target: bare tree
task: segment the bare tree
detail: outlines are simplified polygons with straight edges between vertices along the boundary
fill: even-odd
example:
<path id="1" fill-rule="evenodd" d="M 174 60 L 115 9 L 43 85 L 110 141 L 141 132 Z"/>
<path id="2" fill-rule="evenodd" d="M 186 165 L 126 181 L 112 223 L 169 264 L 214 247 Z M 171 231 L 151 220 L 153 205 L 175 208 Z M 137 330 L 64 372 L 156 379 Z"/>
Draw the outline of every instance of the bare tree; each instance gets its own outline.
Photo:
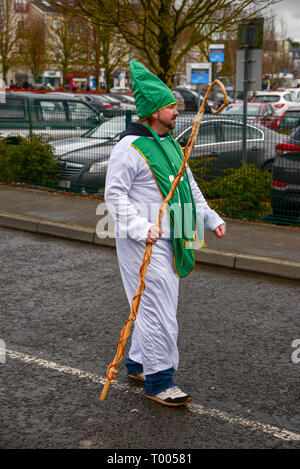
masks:
<path id="1" fill-rule="evenodd" d="M 20 32 L 22 61 L 22 64 L 29 68 L 33 76 L 35 84 L 37 84 L 39 78 L 47 67 L 48 61 L 48 52 L 46 42 L 46 29 L 45 24 L 42 18 L 29 16 L 25 21 L 23 26 Z"/>
<path id="2" fill-rule="evenodd" d="M 18 17 L 15 11 L 14 7 L 14 3 L 10 0 L 2 0 L 0 7 L 0 57 L 3 79 L 6 84 L 8 72 L 11 68 L 19 63 L 20 59 L 20 55 L 17 47 L 19 40 L 19 32 Z"/>
<path id="3" fill-rule="evenodd" d="M 281 75 L 283 70 L 292 71 L 292 62 L 289 51 L 289 41 L 284 39 L 287 38 L 287 29 L 285 21 L 282 19 L 280 22 L 280 30 L 278 34 L 276 31 L 274 18 L 273 17 L 266 21 L 265 20 L 264 33 L 264 45 L 263 68 L 263 73 L 271 76 L 271 88 L 279 88 L 282 84 L 282 77 Z M 277 39 L 279 35 L 280 39 Z"/>
<path id="4" fill-rule="evenodd" d="M 101 68 L 105 69 L 106 92 L 110 90 L 113 73 L 117 67 L 122 66 L 122 60 L 128 55 L 128 48 L 123 38 L 118 35 L 116 31 L 96 23 L 90 22 L 89 27 L 87 30 L 87 36 L 85 40 L 86 50 L 88 53 L 86 57 L 86 64 L 88 64 L 89 68 L 95 77 L 97 91 L 100 87 L 99 79 Z"/>
<path id="5" fill-rule="evenodd" d="M 242 16 L 249 19 L 254 17 L 267 6 L 276 2 L 276 0 L 245 0 L 241 1 L 231 0 L 133 0 L 63 0 L 53 2 L 66 9 L 71 9 L 79 14 L 83 14 L 88 18 L 93 18 L 94 22 L 117 30 L 134 52 L 136 57 L 148 65 L 151 70 L 170 86 L 172 86 L 175 74 L 182 59 L 193 47 L 207 41 L 215 33 L 236 27 L 236 21 Z"/>
<path id="6" fill-rule="evenodd" d="M 48 37 L 52 51 L 50 61 L 57 65 L 61 71 L 63 80 L 62 89 L 65 90 L 68 76 L 72 70 L 81 68 L 82 60 L 85 54 L 84 45 L 82 41 L 82 37 L 83 25 L 81 20 L 70 14 L 62 16 L 50 26 Z"/>

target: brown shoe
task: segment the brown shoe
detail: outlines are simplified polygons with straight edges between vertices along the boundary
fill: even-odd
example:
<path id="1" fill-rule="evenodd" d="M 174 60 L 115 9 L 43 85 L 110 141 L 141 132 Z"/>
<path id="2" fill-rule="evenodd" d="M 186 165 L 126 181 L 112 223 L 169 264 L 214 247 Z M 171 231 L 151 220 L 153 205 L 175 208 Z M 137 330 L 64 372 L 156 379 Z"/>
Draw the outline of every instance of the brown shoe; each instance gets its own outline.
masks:
<path id="1" fill-rule="evenodd" d="M 128 374 L 128 377 L 137 381 L 144 382 L 145 382 L 145 376 L 143 372 L 141 373 L 136 375 Z"/>

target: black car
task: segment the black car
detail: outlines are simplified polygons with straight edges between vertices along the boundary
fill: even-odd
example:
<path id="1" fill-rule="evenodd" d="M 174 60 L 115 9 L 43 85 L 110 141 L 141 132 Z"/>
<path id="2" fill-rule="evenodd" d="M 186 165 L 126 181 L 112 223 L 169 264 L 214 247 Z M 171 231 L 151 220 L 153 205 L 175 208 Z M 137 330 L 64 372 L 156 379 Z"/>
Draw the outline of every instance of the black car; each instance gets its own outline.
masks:
<path id="1" fill-rule="evenodd" d="M 190 112 L 196 112 L 198 109 L 198 98 L 196 93 L 190 90 L 183 87 L 177 87 L 173 89 L 178 92 L 182 97 L 184 100 L 184 110 Z"/>
<path id="2" fill-rule="evenodd" d="M 283 114 L 280 119 L 278 130 L 281 133 L 289 134 L 300 125 L 300 105 L 296 105 L 288 108 Z"/>
<path id="3" fill-rule="evenodd" d="M 274 161 L 272 170 L 271 191 L 271 203 L 274 215 L 279 217 L 297 219 L 300 215 L 300 125 L 287 139 L 286 141 L 280 141 L 276 146 L 276 155 Z"/>
<path id="4" fill-rule="evenodd" d="M 106 172 L 110 153 L 113 147 L 117 143 L 119 134 L 125 129 L 126 122 L 124 117 L 116 117 L 107 121 L 94 130 L 77 139 L 53 142 L 53 147 L 58 158 L 60 174 L 60 186 L 76 190 L 82 190 L 94 192 L 100 192 L 104 188 Z M 237 168 L 242 165 L 243 157 L 243 148 L 242 144 L 243 126 L 242 122 L 211 116 L 203 119 L 191 157 L 193 159 L 205 158 L 207 162 L 206 166 L 207 170 L 206 176 L 207 180 L 224 175 L 224 170 L 230 168 Z M 247 124 L 247 162 L 255 164 L 258 168 L 269 171 L 273 161 L 275 144 L 280 141 L 281 136 L 270 130 L 258 124 Z M 184 148 L 191 133 L 193 119 L 178 116 L 174 136 Z"/>

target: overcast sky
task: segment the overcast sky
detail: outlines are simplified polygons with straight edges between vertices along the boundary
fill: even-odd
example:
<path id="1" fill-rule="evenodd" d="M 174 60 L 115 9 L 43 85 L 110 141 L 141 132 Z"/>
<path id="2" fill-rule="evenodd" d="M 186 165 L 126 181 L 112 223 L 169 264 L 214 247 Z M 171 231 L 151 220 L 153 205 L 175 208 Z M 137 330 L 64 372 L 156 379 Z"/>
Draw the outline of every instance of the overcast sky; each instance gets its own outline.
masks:
<path id="1" fill-rule="evenodd" d="M 269 13 L 271 9 L 277 21 L 277 29 L 280 36 L 280 28 L 279 23 L 281 18 L 285 19 L 285 24 L 287 31 L 287 37 L 290 37 L 296 41 L 300 42 L 300 0 L 281 0 L 280 2 L 272 6 L 271 8 L 265 11 Z M 263 16 L 266 16 L 265 12 Z M 286 39 L 285 37 L 281 39 Z"/>

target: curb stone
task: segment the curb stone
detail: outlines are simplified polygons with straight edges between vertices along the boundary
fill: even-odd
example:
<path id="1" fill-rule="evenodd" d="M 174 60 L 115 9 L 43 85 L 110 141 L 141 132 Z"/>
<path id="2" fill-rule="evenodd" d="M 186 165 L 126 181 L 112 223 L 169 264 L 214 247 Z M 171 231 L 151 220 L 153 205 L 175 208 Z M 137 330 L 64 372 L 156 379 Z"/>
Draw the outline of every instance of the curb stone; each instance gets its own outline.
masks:
<path id="1" fill-rule="evenodd" d="M 300 263 L 290 261 L 283 259 L 278 259 L 266 257 L 253 256 L 240 253 L 227 252 L 206 248 L 196 250 L 196 263 L 225 267 L 233 270 L 263 274 L 274 276 L 287 279 L 300 280 Z M 8 213 L 2 211 L 0 214 L 0 227 L 15 229 L 33 233 L 54 236 L 75 241 L 85 242 L 99 246 L 115 248 L 116 244 L 112 233 L 108 238 L 107 232 L 96 232 L 95 230 L 77 225 L 66 224 Z"/>

